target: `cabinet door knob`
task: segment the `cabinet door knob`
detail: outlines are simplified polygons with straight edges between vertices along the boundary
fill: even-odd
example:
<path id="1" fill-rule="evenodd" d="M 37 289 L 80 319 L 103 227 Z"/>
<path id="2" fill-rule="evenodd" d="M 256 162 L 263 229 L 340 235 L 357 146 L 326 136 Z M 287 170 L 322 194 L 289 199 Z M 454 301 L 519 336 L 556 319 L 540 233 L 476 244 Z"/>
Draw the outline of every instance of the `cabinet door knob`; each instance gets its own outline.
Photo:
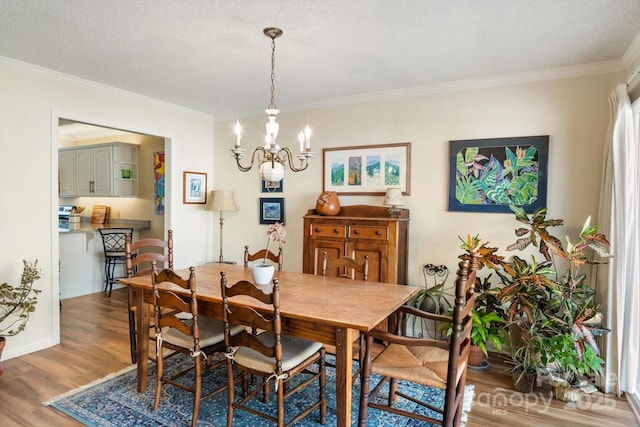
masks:
<path id="1" fill-rule="evenodd" d="M 340 233 L 340 229 L 336 228 L 334 229 L 334 233 L 339 234 Z"/>
<path id="2" fill-rule="evenodd" d="M 380 230 L 376 230 L 375 233 L 378 237 L 379 236 L 382 234 Z"/>
<path id="3" fill-rule="evenodd" d="M 354 233 L 355 235 L 359 235 L 360 234 L 360 230 L 356 229 L 355 228 Z"/>
<path id="4" fill-rule="evenodd" d="M 314 231 L 316 232 L 320 232 L 320 228 L 318 227 L 316 227 Z"/>

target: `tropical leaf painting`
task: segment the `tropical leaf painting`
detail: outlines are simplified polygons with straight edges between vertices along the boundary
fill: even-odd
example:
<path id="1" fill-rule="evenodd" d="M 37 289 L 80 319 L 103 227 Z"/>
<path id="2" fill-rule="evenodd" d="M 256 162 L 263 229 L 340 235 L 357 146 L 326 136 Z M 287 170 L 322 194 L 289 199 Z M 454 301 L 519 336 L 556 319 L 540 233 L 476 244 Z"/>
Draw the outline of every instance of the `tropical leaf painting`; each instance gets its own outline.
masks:
<path id="1" fill-rule="evenodd" d="M 508 205 L 520 206 L 528 212 L 546 205 L 546 174 L 548 147 L 548 136 L 452 141 L 450 146 L 451 170 L 449 198 L 449 210 L 497 212 L 510 212 Z"/>

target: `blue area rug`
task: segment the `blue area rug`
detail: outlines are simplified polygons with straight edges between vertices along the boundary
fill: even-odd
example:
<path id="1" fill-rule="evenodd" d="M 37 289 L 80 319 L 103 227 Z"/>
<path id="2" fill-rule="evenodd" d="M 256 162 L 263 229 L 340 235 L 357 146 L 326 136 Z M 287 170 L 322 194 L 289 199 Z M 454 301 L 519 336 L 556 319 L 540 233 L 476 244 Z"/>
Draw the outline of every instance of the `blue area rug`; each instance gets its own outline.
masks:
<path id="1" fill-rule="evenodd" d="M 178 388 L 164 385 L 158 412 L 152 410 L 153 406 L 156 378 L 150 378 L 147 389 L 144 393 L 137 393 L 136 388 L 136 372 L 134 366 L 121 372 L 107 377 L 95 383 L 64 394 L 45 403 L 59 410 L 87 426 L 105 426 L 114 427 L 137 426 L 182 426 L 190 424 L 193 395 Z M 223 392 L 202 401 L 197 426 L 226 426 L 227 393 Z M 370 408 L 367 423 L 368 427 L 426 426 L 423 423 Z M 400 382 L 401 390 L 416 397 L 426 398 L 438 406 L 443 402 L 444 394 L 442 390 L 416 386 Z M 335 369 L 327 367 L 327 426 L 336 426 L 335 377 Z M 234 426 L 254 426 L 270 425 L 268 421 L 244 411 L 235 410 L 234 415 Z M 226 370 L 223 368 L 206 373 L 203 382 L 203 389 L 213 389 L 226 380 Z M 304 391 L 293 396 L 285 402 L 287 407 L 297 406 L 300 402 L 304 403 L 318 394 L 317 385 L 307 387 Z M 165 370 L 174 372 L 193 362 L 181 354 L 167 360 Z M 359 397 L 359 379 L 353 386 L 352 426 L 357 424 Z M 297 426 L 319 426 L 319 410 L 295 425 Z M 473 396 L 473 386 L 467 385 L 465 392 L 465 410 L 469 412 Z M 413 411 L 416 405 L 401 398 L 399 403 Z M 275 395 L 272 395 L 271 402 L 273 410 L 270 412 L 275 413 Z M 259 399 L 253 399 L 256 405 L 263 407 Z M 150 366 L 150 374 L 155 374 L 155 366 Z"/>

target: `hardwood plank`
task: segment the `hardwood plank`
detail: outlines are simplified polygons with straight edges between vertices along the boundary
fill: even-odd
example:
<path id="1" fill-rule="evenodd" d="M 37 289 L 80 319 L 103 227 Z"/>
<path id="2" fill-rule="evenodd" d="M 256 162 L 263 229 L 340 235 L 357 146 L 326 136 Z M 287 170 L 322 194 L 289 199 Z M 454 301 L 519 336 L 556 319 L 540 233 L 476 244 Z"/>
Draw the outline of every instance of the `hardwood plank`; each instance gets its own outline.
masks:
<path id="1" fill-rule="evenodd" d="M 3 427 L 46 426 L 82 426 L 65 415 L 51 408 L 42 406 L 42 402 L 69 390 L 86 384 L 130 365 L 126 308 L 126 289 L 113 290 L 112 298 L 107 298 L 101 293 L 64 300 L 61 315 L 61 345 L 1 362 L 6 371 L 0 377 L 0 418 Z M 467 382 L 475 385 L 475 395 L 474 404 L 467 423 L 467 427 L 478 427 L 490 425 L 533 426 L 632 426 L 638 424 L 626 400 L 599 393 L 584 395 L 577 405 L 567 404 L 554 400 L 549 401 L 550 387 L 545 383 L 529 396 L 512 391 L 511 379 L 500 360 L 491 357 L 491 367 L 486 371 L 469 371 Z M 12 345 L 9 337 L 7 345 Z"/>

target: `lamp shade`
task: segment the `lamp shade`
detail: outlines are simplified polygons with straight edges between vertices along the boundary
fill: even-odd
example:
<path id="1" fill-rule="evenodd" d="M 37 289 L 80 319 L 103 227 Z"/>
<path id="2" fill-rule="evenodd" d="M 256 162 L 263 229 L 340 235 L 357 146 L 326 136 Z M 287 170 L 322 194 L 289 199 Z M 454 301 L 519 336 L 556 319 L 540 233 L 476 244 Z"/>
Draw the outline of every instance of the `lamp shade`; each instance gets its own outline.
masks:
<path id="1" fill-rule="evenodd" d="M 210 196 L 207 204 L 204 210 L 219 211 L 239 211 L 235 201 L 234 194 L 232 191 L 225 191 L 215 190 L 210 192 Z"/>
<path id="2" fill-rule="evenodd" d="M 404 205 L 402 198 L 402 192 L 400 188 L 388 188 L 385 196 L 383 204 L 386 206 L 400 206 Z"/>

